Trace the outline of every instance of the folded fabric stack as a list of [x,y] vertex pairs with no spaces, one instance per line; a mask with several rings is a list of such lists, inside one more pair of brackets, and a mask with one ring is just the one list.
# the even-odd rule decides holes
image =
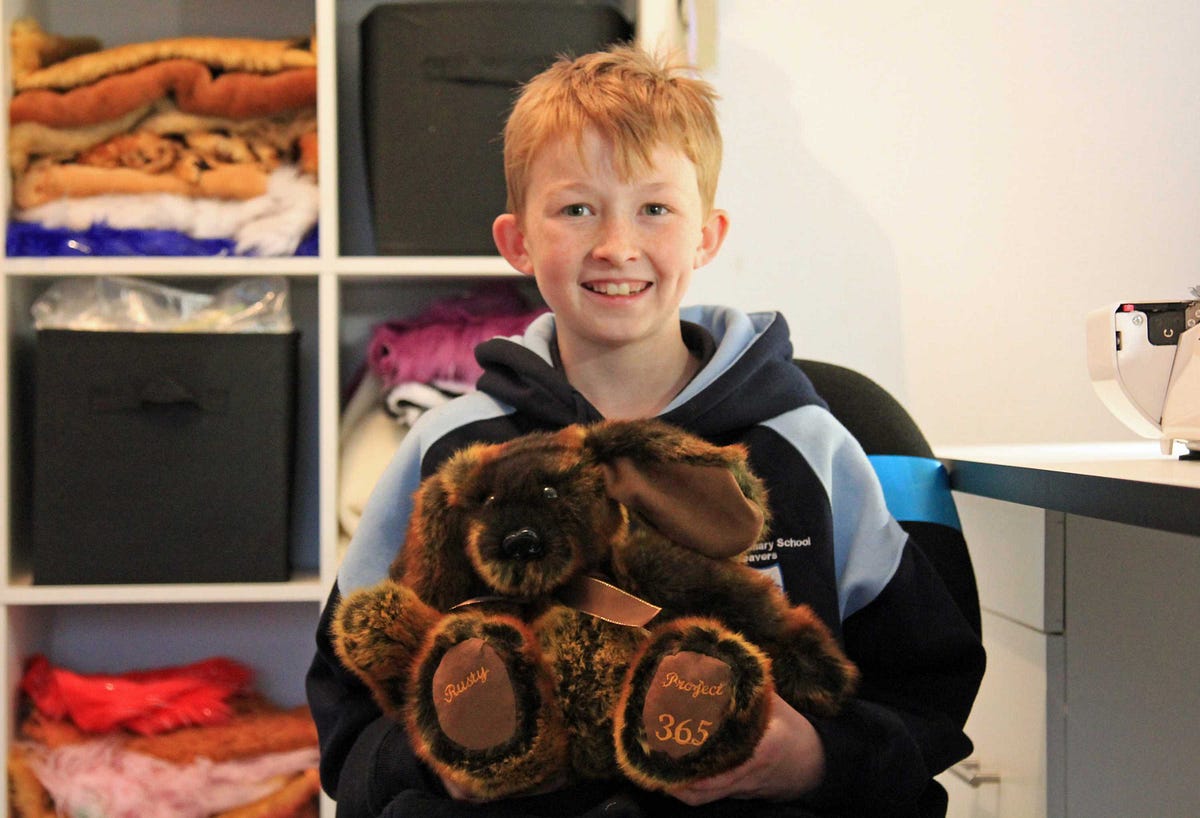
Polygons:
[[26,711],[8,759],[10,809],[16,818],[55,818],[62,815],[113,818],[314,818],[318,811],[317,739],[315,727],[306,708],[280,709],[249,688],[251,674],[240,664],[219,657],[186,666],[114,676],[85,676],[52,666],[42,657],[35,657],[22,680]]
[[[292,256],[315,226],[317,214],[316,49],[311,39],[281,40],[204,37],[173,38],[100,49],[94,40],[46,34],[32,19],[17,20],[12,29],[13,94],[9,108],[9,160],[13,175],[13,220],[18,229],[9,236],[10,255],[51,254],[54,240],[35,236],[22,222],[50,231],[91,231],[92,241],[100,241],[96,228],[124,231],[173,231],[199,241],[227,240],[229,253]],[[14,235],[31,250],[13,247]],[[124,236],[122,246],[135,246]]]

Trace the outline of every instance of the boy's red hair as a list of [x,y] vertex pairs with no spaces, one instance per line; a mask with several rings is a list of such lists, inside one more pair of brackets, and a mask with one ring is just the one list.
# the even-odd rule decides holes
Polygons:
[[709,83],[693,75],[685,65],[650,54],[634,46],[623,44],[573,59],[563,56],[522,88],[504,130],[504,162],[508,194],[507,211],[521,217],[529,169],[538,151],[549,141],[570,135],[581,143],[584,129],[593,128],[614,146],[618,172],[627,179],[647,169],[652,151],[661,144],[681,151],[695,165],[705,214],[713,205],[721,162],[722,142],[715,110],[716,93]]

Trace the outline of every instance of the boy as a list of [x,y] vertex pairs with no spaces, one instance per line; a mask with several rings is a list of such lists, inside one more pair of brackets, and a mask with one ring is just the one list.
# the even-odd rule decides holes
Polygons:
[[[526,86],[504,130],[508,209],[493,225],[495,245],[515,269],[534,278],[552,313],[536,320],[522,338],[491,340],[476,350],[485,371],[477,391],[429,413],[413,428],[371,498],[323,618],[307,689],[321,737],[323,782],[344,815],[638,815],[695,814],[848,815],[923,815],[945,810],[944,794],[930,778],[971,750],[961,730],[983,671],[982,647],[934,573],[886,510],[878,483],[861,448],[832,417],[792,361],[792,349],[783,317],[717,308],[679,308],[693,271],[715,258],[729,227],[728,215],[713,206],[722,149],[710,86],[629,46],[554,64]],[[864,674],[860,695],[835,719],[809,718],[774,698],[768,730],[752,758],[740,768],[669,794],[650,795],[610,782],[596,782],[490,805],[460,803],[471,793],[449,793],[414,759],[401,727],[381,718],[365,689],[338,663],[329,645],[327,616],[339,596],[382,578],[403,536],[416,483],[456,449],[474,440],[497,441],[575,422],[657,416],[718,443],[743,442],[771,494],[772,536],[753,564],[771,572],[793,601],[810,604],[834,631]]]

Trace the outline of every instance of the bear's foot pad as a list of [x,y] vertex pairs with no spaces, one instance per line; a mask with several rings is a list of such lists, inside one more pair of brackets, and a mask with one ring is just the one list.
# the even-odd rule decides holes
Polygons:
[[716,621],[693,617],[666,623],[657,630],[630,670],[613,722],[618,764],[628,778],[645,789],[663,790],[733,769],[751,756],[765,728],[773,686],[770,674],[770,661],[758,648]]
[[647,690],[642,715],[648,750],[662,752],[674,760],[698,751],[720,727],[728,712],[732,695],[731,679],[733,674],[728,664],[714,657],[690,651],[681,651],[662,658]]
[[464,640],[446,651],[433,675],[431,696],[441,729],[448,738],[467,749],[480,751],[499,746],[512,739],[517,729],[517,711],[513,683],[504,661],[494,648],[478,637]]
[[447,616],[428,637],[410,685],[410,706],[406,717],[415,752],[443,779],[478,797],[487,800],[533,791],[566,770],[567,740],[537,641],[525,625],[511,617],[469,614]]

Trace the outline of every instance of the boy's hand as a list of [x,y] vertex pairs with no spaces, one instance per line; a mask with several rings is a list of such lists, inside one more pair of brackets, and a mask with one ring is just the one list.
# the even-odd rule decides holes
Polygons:
[[[438,776],[449,797],[453,800],[478,804],[487,803],[489,800],[447,778]],[[547,782],[530,794],[539,794],[560,789],[565,783],[565,779],[556,778]]]
[[726,798],[754,798],[777,801],[794,799],[817,786],[823,778],[825,757],[822,743],[810,722],[777,695],[773,695],[766,731],[750,759],[733,770],[672,790],[670,794],[688,805],[695,806]]
[[485,799],[479,797],[470,791],[460,786],[454,782],[446,778],[440,778],[441,782],[450,798],[457,801],[463,801],[475,803],[482,803]]

